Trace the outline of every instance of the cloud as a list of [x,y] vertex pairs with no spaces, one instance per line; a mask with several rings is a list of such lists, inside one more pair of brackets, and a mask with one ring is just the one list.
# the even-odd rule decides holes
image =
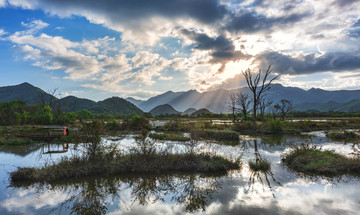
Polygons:
[[6,5],[6,0],[0,0],[0,7],[5,7]]
[[123,33],[122,39],[131,41],[139,44],[154,45],[163,36],[168,36],[177,25],[182,25],[185,20],[188,24],[191,20],[209,25],[221,21],[228,12],[227,8],[216,0],[201,1],[185,0],[172,1],[164,0],[156,0],[152,1],[142,0],[138,1],[128,0],[117,1],[107,0],[102,1],[92,0],[82,0],[72,1],[54,0],[50,1],[42,0],[25,1],[9,0],[9,4],[27,9],[41,9],[48,13],[64,17],[68,17],[75,15],[86,17],[91,22],[104,25],[104,26]]
[[1,37],[2,36],[6,34],[8,33],[3,29],[0,28],[0,39]]
[[241,51],[235,50],[235,46],[231,40],[222,35],[214,38],[210,37],[206,34],[188,30],[183,28],[181,31],[183,35],[184,35],[189,39],[193,40],[195,43],[194,50],[209,51],[209,55],[212,56],[208,63],[215,64],[222,64],[217,73],[222,73],[225,68],[225,64],[230,61],[236,61],[242,59],[250,59],[252,55],[243,54]]
[[301,53],[296,56],[292,56],[288,54],[284,54],[280,52],[266,51],[256,56],[255,62],[259,63],[260,68],[264,68],[268,66],[268,65],[272,65],[273,70],[277,73],[284,74],[306,74],[320,72],[326,72],[331,71],[336,72],[346,70],[350,71],[353,70],[357,70],[360,66],[360,56],[359,52],[351,53],[325,53],[321,55],[315,54],[314,53],[306,54]]

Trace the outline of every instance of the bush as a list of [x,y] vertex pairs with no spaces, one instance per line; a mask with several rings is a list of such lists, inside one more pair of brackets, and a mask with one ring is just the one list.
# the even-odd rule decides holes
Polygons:
[[283,131],[284,122],[278,119],[269,119],[267,122],[268,129],[269,129],[271,133],[279,133]]
[[147,130],[151,129],[151,124],[150,124],[148,119],[143,116],[142,116],[135,114],[129,119],[125,119],[122,125],[124,129],[134,130],[138,130],[147,129]]

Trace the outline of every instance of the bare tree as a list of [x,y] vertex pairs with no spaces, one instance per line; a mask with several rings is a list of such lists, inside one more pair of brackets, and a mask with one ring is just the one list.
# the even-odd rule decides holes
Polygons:
[[244,93],[241,93],[237,94],[237,103],[240,107],[241,112],[243,116],[244,120],[247,120],[247,116],[249,111],[249,106],[251,102],[250,98],[249,100],[249,95]]
[[262,119],[264,118],[266,109],[270,107],[271,106],[273,102],[271,100],[264,98],[266,97],[261,97],[260,101],[259,102],[259,112]]
[[280,104],[277,104],[273,107],[279,112],[280,112],[281,119],[284,119],[286,115],[293,107],[291,101],[284,99],[283,98],[280,102]]
[[[247,70],[243,72],[243,74],[246,80],[247,84],[253,95],[252,102],[253,100],[253,121],[255,124],[256,120],[256,115],[260,100],[264,92],[269,91],[271,82],[275,80],[278,76],[273,77],[270,81],[266,83],[267,79],[269,75],[272,71],[271,68],[271,64],[266,71],[263,78],[261,76],[261,69],[259,69],[259,72],[253,78],[253,73],[248,68]],[[260,82],[261,77],[262,78],[262,82],[260,84]]]
[[236,94],[232,93],[229,95],[228,108],[228,109],[231,113],[233,118],[233,122],[237,121],[236,120],[237,108],[236,109],[237,102],[237,98]]
[[56,88],[52,90],[48,90],[47,92],[50,96],[49,97],[49,104],[48,104],[53,110],[54,106],[54,103],[56,99],[55,95],[56,95],[57,90],[58,92],[58,88]]

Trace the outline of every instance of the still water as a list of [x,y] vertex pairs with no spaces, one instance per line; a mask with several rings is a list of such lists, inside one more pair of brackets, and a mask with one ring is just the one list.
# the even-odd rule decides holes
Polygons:
[[[9,173],[19,167],[43,166],[57,161],[63,156],[71,156],[82,152],[81,148],[71,145],[52,145],[44,144],[16,147],[0,147],[0,214],[102,214],[255,214],[360,214],[360,178],[345,176],[337,178],[311,177],[297,174],[289,170],[281,164],[281,155],[289,151],[295,145],[309,143],[347,155],[359,149],[359,145],[352,143],[334,142],[326,138],[322,132],[314,132],[296,136],[276,136],[272,135],[258,136],[241,136],[241,141],[235,146],[223,145],[218,142],[200,142],[196,151],[203,151],[220,155],[232,159],[241,159],[243,164],[240,170],[230,172],[224,175],[193,174],[133,175],[124,175],[113,177],[97,177],[74,181],[64,181],[48,184],[37,184],[18,186],[9,185]],[[135,146],[133,136],[128,135],[123,137],[107,137],[102,140],[109,144],[116,144],[126,153],[130,148]],[[257,158],[266,159],[271,162],[271,170],[267,172],[254,172],[249,169],[248,162]],[[157,143],[156,146],[159,150],[170,147],[171,152],[180,153],[185,149],[183,143],[166,141]]]

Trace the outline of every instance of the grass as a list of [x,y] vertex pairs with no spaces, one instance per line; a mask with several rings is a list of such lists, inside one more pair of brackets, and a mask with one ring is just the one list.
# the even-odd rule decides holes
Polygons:
[[183,133],[176,133],[173,132],[169,133],[150,133],[149,136],[150,137],[154,139],[161,140],[179,141],[190,141],[190,138],[183,135]]
[[360,138],[360,136],[355,133],[356,132],[351,131],[347,131],[343,130],[345,131],[333,131],[327,132],[326,137],[337,140],[351,140]]
[[0,145],[21,145],[37,143],[37,141],[35,141],[27,139],[15,137],[6,137],[0,136]]
[[262,160],[258,161],[249,161],[249,166],[251,170],[256,171],[266,172],[270,170],[271,166],[270,162],[266,160]]
[[197,134],[199,138],[210,139],[221,141],[225,140],[226,141],[238,141],[239,139],[239,133],[234,131],[226,130],[217,130],[207,129],[205,130],[201,130],[195,131]]
[[86,158],[75,157],[73,158],[63,158],[58,164],[42,167],[44,168],[20,168],[10,174],[12,182],[45,182],[56,181],[64,179],[76,179],[99,175],[117,175],[127,173],[157,173],[180,172],[216,172],[225,171],[233,169],[239,169],[240,165],[239,162],[233,162],[218,156],[212,156],[205,154],[198,155],[190,154],[141,154],[132,154],[119,156],[115,158],[111,158],[108,156],[95,160],[90,160]]
[[302,173],[309,174],[321,175],[330,176],[336,176],[344,174],[359,175],[360,167],[360,158],[350,158],[340,154],[334,152],[329,150],[322,150],[318,147],[306,145],[302,145],[301,147],[297,147],[287,154],[282,157],[282,162],[291,169]]

